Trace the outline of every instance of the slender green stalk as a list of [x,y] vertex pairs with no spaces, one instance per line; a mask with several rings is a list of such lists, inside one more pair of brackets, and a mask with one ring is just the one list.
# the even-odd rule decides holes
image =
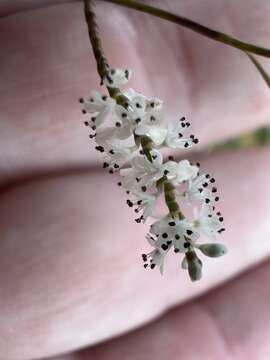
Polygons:
[[175,188],[173,184],[169,181],[168,180],[165,175],[165,177],[163,183],[165,199],[166,204],[168,209],[170,213],[173,218],[178,218],[181,220],[185,218],[181,211],[180,210],[179,206],[176,200],[175,192]]
[[249,58],[255,66],[261,75],[268,87],[270,88],[270,78],[269,76],[263,67],[252,54],[246,53]]
[[146,4],[137,2],[132,0],[101,0],[108,2],[116,4],[150,14],[168,21],[172,22],[189,29],[211,39],[233,47],[242,50],[242,51],[251,53],[270,58],[270,49],[264,48],[248,43],[242,41],[227,34],[214,30],[182,16],[174,14],[156,7],[151,6]]
[[[94,0],[84,0],[84,11],[85,17],[88,27],[88,32],[94,55],[96,60],[97,68],[98,73],[100,77],[102,85],[103,78],[107,76],[110,69],[109,65],[104,53],[99,35],[98,27],[95,14],[93,10]],[[127,105],[127,98],[121,93],[120,89],[116,88],[106,87],[111,97],[115,99],[117,103],[126,107]]]

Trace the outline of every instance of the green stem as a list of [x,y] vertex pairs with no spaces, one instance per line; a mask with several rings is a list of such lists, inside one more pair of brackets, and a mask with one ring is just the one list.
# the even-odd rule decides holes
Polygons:
[[270,78],[269,76],[263,67],[256,59],[252,54],[246,53],[249,58],[255,66],[261,75],[268,87],[270,88]]
[[166,204],[168,209],[170,213],[173,218],[178,218],[181,220],[185,218],[181,211],[179,206],[176,200],[175,192],[175,188],[173,184],[165,177],[163,183],[165,199]]
[[238,39],[226,34],[209,28],[185,17],[177,15],[161,9],[148,5],[131,0],[102,0],[104,1],[116,4],[150,14],[152,15],[177,24],[214,40],[233,47],[242,50],[242,51],[251,53],[270,58],[270,49],[263,48],[249,43],[244,42]]
[[[107,60],[104,53],[101,41],[99,35],[98,27],[95,14],[93,10],[93,0],[84,0],[84,11],[85,17],[88,27],[88,32],[93,51],[97,66],[97,70],[101,80],[101,85],[103,82],[103,78],[107,76],[109,72],[110,68]],[[127,107],[127,99],[121,92],[119,88],[106,87],[111,97],[115,99],[117,103],[123,106]]]

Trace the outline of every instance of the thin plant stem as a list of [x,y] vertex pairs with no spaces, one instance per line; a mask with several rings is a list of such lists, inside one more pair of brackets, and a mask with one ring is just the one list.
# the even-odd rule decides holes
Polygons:
[[245,52],[251,53],[270,58],[270,49],[265,48],[257,46],[253,44],[244,42],[236,38],[229,35],[212,29],[187,18],[179,15],[174,14],[159,8],[142,3],[137,2],[132,0],[101,0],[107,2],[116,4],[122,6],[140,11],[163,19],[177,24],[181,26],[189,29],[211,39],[216,41],[230,46],[241,50]]
[[270,90],[270,78],[269,76],[263,67],[252,54],[248,53],[246,53],[249,58],[255,66],[261,75],[265,82],[269,88]]

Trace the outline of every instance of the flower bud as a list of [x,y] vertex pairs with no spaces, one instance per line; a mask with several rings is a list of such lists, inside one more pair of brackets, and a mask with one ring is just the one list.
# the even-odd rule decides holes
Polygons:
[[211,257],[219,257],[224,255],[227,253],[227,249],[223,244],[213,243],[207,243],[209,244],[204,244],[199,246],[200,251],[201,250],[204,255]]
[[189,251],[186,253],[186,257],[188,265],[188,270],[191,281],[193,281],[193,282],[201,279],[202,275],[202,261],[199,259],[194,251]]
[[182,269],[187,270],[188,268],[188,263],[186,257],[184,257],[181,264]]

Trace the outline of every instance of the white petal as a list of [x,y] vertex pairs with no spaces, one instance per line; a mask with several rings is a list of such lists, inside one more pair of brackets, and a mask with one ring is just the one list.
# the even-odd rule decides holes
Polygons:
[[162,128],[154,126],[144,125],[140,125],[140,126],[136,128],[135,133],[138,135],[145,135],[149,137],[157,146],[161,145],[164,141],[166,137],[167,131],[167,129]]

